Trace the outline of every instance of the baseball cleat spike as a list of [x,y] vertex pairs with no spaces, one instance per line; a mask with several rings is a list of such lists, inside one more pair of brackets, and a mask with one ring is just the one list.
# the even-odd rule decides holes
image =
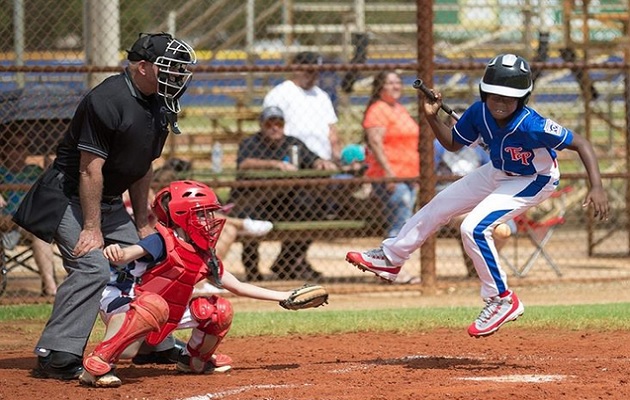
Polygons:
[[391,281],[378,275],[378,274],[364,266],[360,264],[353,262],[347,258],[346,257],[346,261],[347,261],[361,271],[364,272],[372,273],[374,275],[382,281],[390,284],[394,282],[392,281]]
[[382,248],[377,248],[363,252],[348,252],[346,256],[345,260],[359,269],[359,270],[372,273],[384,281],[391,283],[395,281],[402,265],[395,265],[388,260],[383,251]]

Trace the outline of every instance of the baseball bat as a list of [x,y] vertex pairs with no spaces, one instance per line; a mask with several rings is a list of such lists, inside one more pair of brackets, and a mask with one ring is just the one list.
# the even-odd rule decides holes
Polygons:
[[[431,90],[427,87],[421,79],[416,79],[413,84],[414,88],[421,91],[429,100],[433,102],[437,100],[435,96]],[[459,120],[459,115],[450,107],[442,102],[441,109],[449,115],[456,120]]]

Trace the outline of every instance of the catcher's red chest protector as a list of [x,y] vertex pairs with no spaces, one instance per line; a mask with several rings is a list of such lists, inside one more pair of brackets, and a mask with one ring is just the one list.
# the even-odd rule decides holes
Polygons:
[[[143,274],[140,283],[136,285],[135,290],[138,295],[145,291],[158,294],[165,299],[169,306],[169,314],[168,321],[159,332],[151,332],[145,340],[151,345],[156,345],[177,327],[184,313],[192,295],[195,284],[207,276],[208,270],[203,258],[197,253],[194,247],[175,236],[172,230],[165,227],[158,223],[155,228],[163,238],[166,246],[166,259]],[[224,270],[221,264],[220,276]]]

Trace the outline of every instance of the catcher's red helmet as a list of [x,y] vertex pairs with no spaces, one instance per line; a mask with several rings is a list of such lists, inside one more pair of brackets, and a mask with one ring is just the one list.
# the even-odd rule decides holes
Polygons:
[[152,204],[152,209],[159,222],[170,228],[172,224],[181,227],[195,244],[202,249],[214,248],[225,223],[225,218],[214,218],[214,212],[220,210],[221,206],[216,195],[211,188],[204,184],[196,181],[185,180],[171,182],[168,186],[159,191]]

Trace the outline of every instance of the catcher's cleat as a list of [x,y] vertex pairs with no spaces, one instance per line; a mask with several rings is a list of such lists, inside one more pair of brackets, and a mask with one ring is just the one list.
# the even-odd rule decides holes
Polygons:
[[518,298],[515,293],[511,291],[507,291],[502,295],[485,299],[486,305],[477,318],[468,328],[469,335],[475,337],[482,337],[490,335],[497,331],[504,323],[514,321],[524,313],[524,305]]
[[92,354],[84,358],[83,365],[85,370],[92,374],[96,376],[100,376],[106,374],[111,371],[111,367],[110,363],[104,360],[100,357]]
[[226,373],[232,369],[232,358],[223,354],[214,354],[209,361],[205,363],[198,358],[193,358],[189,355],[181,354],[176,367],[177,371],[184,373],[197,374]]
[[70,380],[77,379],[83,370],[81,357],[69,353],[57,351],[51,351],[45,356],[38,356],[38,359],[36,368],[32,370],[32,377],[47,379]]
[[108,373],[98,376],[93,375],[87,371],[83,371],[79,377],[79,380],[82,385],[97,387],[118,387],[122,385],[122,381],[115,374],[115,370],[111,369]]
[[383,280],[391,283],[395,281],[401,269],[401,265],[394,265],[385,255],[382,248],[377,248],[362,252],[348,252],[345,260],[354,265],[360,270],[370,272],[374,274]]

